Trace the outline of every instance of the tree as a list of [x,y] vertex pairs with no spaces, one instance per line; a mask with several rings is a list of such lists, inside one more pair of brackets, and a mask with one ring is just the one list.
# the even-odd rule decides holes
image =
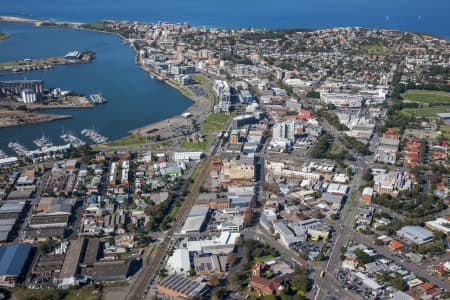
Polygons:
[[213,275],[209,277],[208,284],[211,286],[216,286],[220,285],[220,280],[218,276],[217,275]]
[[368,182],[368,181],[372,181],[373,179],[372,170],[369,168],[365,170],[363,174],[363,179]]
[[307,93],[306,96],[306,97],[311,98],[316,98],[316,99],[320,98],[320,92],[316,91],[311,91]]
[[290,282],[290,285],[293,290],[298,293],[300,291],[302,295],[303,294],[307,293],[311,288],[311,280],[309,279],[307,274],[303,273],[300,273],[294,277]]
[[315,146],[311,149],[310,154],[311,158],[325,158],[327,155],[327,153],[331,147],[332,143],[331,140],[334,138],[329,134],[324,134],[318,141]]
[[351,167],[348,167],[346,170],[347,176],[350,178],[352,176],[353,172]]
[[379,246],[383,245],[383,241],[378,238],[375,238],[373,242],[374,242],[374,244]]
[[227,263],[229,266],[233,266],[236,262],[236,258],[237,260],[236,254],[233,252],[231,253],[227,256]]
[[372,257],[370,255],[358,248],[357,248],[354,252],[357,257],[358,257],[360,264],[366,264],[372,262]]
[[405,282],[401,276],[400,276],[393,278],[391,282],[393,286],[394,287],[399,290],[402,291],[406,291],[408,288],[407,284]]
[[226,289],[224,287],[220,287],[216,289],[215,289],[212,294],[211,298],[212,300],[217,299],[215,300],[225,299],[226,297]]
[[40,243],[39,247],[39,251],[43,254],[50,252],[53,248],[55,244],[55,241],[51,239],[50,239],[41,243]]
[[325,256],[323,252],[321,250],[317,256],[316,260],[319,261],[323,261],[325,258]]
[[335,110],[336,108],[336,106],[334,104],[330,103],[327,104],[327,109],[330,110]]
[[251,225],[253,216],[253,210],[251,208],[247,208],[244,215],[243,225],[247,227],[249,227]]
[[163,270],[162,268],[159,272],[159,276],[162,277],[166,277],[167,275],[167,270],[163,268]]
[[137,227],[136,224],[132,223],[128,223],[130,224],[127,224],[127,230],[130,231],[135,231]]

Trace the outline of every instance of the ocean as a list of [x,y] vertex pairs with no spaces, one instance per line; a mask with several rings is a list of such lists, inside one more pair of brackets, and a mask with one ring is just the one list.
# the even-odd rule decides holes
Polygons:
[[158,21],[181,22],[187,21],[196,26],[203,26],[225,28],[250,27],[265,28],[319,28],[349,26],[362,26],[372,28],[398,29],[407,31],[424,32],[446,37],[450,37],[450,1],[446,0],[285,0],[272,1],[268,0],[229,0],[225,1],[207,0],[167,0],[163,1],[137,0],[120,1],[113,0],[1,0],[0,14],[51,20],[66,21],[93,22],[104,19],[156,22]]

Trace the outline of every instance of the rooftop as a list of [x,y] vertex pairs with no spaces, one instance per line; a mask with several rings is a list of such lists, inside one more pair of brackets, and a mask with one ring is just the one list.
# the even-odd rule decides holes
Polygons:
[[31,249],[31,245],[27,244],[16,244],[9,246],[4,246],[0,247],[0,276],[19,276],[30,254]]

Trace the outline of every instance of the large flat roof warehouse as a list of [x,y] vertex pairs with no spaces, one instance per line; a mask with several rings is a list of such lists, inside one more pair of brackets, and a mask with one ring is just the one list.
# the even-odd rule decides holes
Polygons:
[[183,248],[179,248],[174,251],[172,256],[168,259],[167,265],[169,273],[174,273],[189,272],[189,271],[191,267],[189,253],[188,249]]
[[404,226],[399,230],[397,231],[397,235],[406,239],[414,243],[419,245],[427,243],[433,240],[433,233],[419,226]]
[[209,211],[209,208],[207,207],[205,207],[193,206],[188,215],[189,217],[196,216],[206,216]]
[[206,289],[206,284],[196,281],[189,279],[182,275],[169,275],[162,280],[158,285],[158,292],[174,297],[179,297],[186,298],[190,299],[194,297],[202,294]]
[[0,276],[19,276],[22,272],[31,250],[31,245],[27,244],[16,244],[9,246],[4,246],[0,247]]
[[190,253],[191,252],[203,253],[208,248],[214,247],[218,247],[231,246],[225,248],[229,248],[233,249],[237,238],[240,237],[240,233],[221,232],[220,236],[213,239],[205,239],[199,240],[187,241],[186,246]]
[[195,232],[200,232],[206,218],[206,215],[200,215],[198,216],[188,216],[181,230],[181,233],[184,234]]
[[80,258],[84,249],[85,243],[85,238],[79,238],[72,241],[67,252],[64,262],[63,266],[59,275],[60,280],[61,279],[73,277],[77,274],[78,270]]

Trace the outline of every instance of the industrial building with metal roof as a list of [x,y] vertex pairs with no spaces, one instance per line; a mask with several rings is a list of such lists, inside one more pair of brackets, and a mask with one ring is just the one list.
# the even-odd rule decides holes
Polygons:
[[159,294],[164,295],[175,298],[190,299],[200,296],[206,292],[207,288],[206,284],[196,281],[189,279],[182,275],[169,275],[162,280],[157,286],[158,292]]
[[32,247],[28,244],[14,244],[16,245],[4,246],[0,246],[0,286],[14,287],[20,279],[21,275],[25,272],[27,261],[29,258]]

